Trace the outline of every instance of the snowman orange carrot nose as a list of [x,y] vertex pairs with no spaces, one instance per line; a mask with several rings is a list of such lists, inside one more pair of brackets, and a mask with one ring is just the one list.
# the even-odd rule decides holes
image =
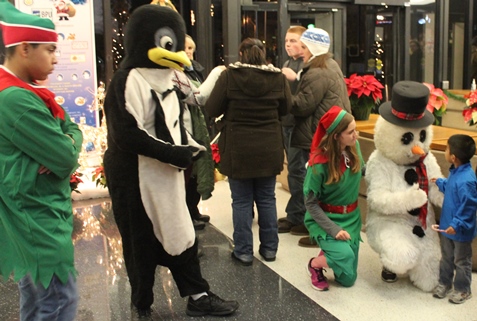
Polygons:
[[411,150],[413,154],[420,155],[424,155],[425,153],[423,149],[417,145],[416,145],[414,146],[413,146]]

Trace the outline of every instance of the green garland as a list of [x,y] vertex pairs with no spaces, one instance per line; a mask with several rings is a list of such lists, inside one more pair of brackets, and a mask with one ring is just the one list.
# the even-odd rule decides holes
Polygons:
[[464,103],[465,104],[467,99],[463,98],[464,97],[460,95],[456,95],[447,90],[443,90],[444,93],[446,94],[448,98],[452,98],[453,99]]

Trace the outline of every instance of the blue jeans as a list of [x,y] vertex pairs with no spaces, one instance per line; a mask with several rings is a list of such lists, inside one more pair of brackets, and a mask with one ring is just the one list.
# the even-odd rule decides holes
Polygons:
[[234,251],[235,255],[245,260],[253,260],[253,236],[252,232],[253,212],[253,207],[255,202],[257,208],[258,216],[260,247],[260,251],[266,251],[272,254],[277,252],[278,244],[278,229],[275,192],[276,180],[276,176],[268,177],[238,180],[229,178],[229,184],[232,196],[233,223],[234,227],[233,237],[235,246]]
[[[460,242],[452,240],[442,235],[441,238],[441,247],[442,257],[440,262],[439,277],[439,283],[446,286],[454,285],[454,291],[471,293],[472,271],[472,249],[471,242]],[[455,271],[455,278],[454,275],[454,269]]]
[[35,284],[28,274],[20,280],[18,284],[20,292],[20,321],[71,321],[75,320],[78,302],[79,298],[75,279],[71,274],[66,284],[63,284],[56,275],[53,276],[49,286],[45,289],[40,283]]
[[285,148],[288,164],[288,175],[287,177],[289,189],[291,195],[285,210],[287,214],[287,220],[295,225],[299,225],[304,224],[304,217],[306,209],[304,202],[303,186],[306,173],[306,163],[308,162],[309,154],[309,150],[305,150],[293,147],[290,146],[293,127],[282,127],[283,129]]

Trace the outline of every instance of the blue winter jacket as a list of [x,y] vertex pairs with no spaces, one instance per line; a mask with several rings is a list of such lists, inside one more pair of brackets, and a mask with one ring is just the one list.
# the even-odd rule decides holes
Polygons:
[[452,165],[449,171],[449,177],[436,179],[436,183],[440,191],[444,192],[444,199],[439,228],[445,230],[451,225],[457,233],[453,235],[443,233],[444,236],[452,240],[462,242],[471,242],[477,235],[476,212],[477,214],[477,183],[476,176],[469,162],[456,168]]

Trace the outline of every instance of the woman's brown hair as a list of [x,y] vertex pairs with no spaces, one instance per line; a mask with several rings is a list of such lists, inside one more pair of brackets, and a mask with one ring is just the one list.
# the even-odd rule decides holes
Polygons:
[[[326,184],[338,183],[343,174],[340,169],[340,162],[342,153],[340,143],[336,137],[345,131],[354,119],[352,115],[347,112],[341,121],[331,133],[323,137],[322,141],[320,142],[319,147],[328,158],[328,169],[329,175]],[[361,169],[361,165],[356,146],[346,146],[345,150],[350,160],[349,166],[352,172],[357,174]]]
[[327,68],[326,62],[328,59],[328,58],[332,57],[332,54],[330,53],[326,53],[319,56],[315,56],[311,61],[309,66],[311,67],[309,68]]
[[243,40],[239,47],[239,52],[241,53],[240,58],[240,62],[242,63],[254,65],[266,65],[267,63],[265,55],[265,49],[263,43],[259,39],[253,38],[247,38]]

